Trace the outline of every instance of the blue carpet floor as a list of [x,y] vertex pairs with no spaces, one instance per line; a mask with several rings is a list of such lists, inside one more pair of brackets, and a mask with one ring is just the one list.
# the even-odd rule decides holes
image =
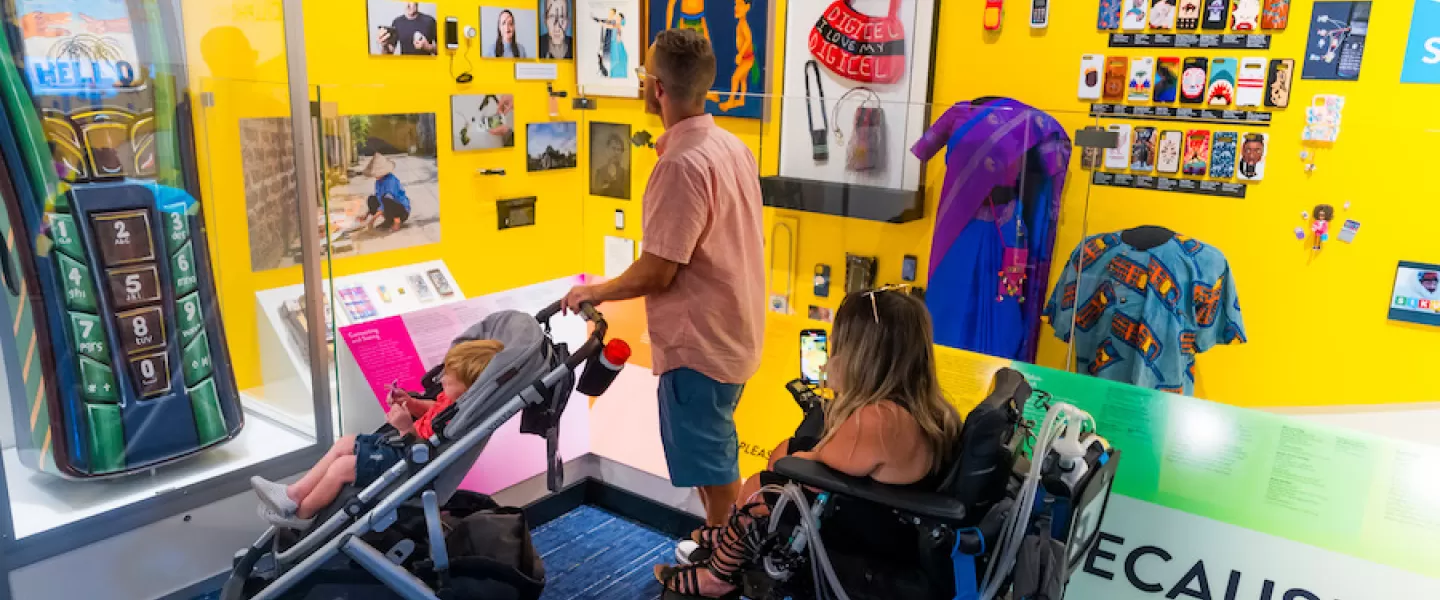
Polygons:
[[656,531],[590,506],[583,506],[532,531],[533,542],[543,558],[548,578],[543,600],[650,600],[661,598],[661,588],[653,576],[653,566],[662,562],[673,563],[676,540]]

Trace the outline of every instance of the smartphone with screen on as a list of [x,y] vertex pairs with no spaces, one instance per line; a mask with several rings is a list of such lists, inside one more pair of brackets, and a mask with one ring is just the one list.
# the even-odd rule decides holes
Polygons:
[[828,335],[826,331],[817,329],[811,329],[800,332],[801,372],[801,379],[808,384],[819,385],[822,381],[828,357]]

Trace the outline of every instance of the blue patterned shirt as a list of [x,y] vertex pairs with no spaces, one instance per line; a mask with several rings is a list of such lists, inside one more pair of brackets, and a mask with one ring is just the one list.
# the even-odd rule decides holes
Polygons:
[[1044,312],[1059,338],[1069,343],[1074,332],[1077,370],[1110,380],[1186,395],[1193,394],[1195,357],[1215,345],[1246,342],[1234,279],[1225,257],[1218,249],[1179,235],[1153,249],[1139,250],[1123,242],[1118,232],[1093,236],[1075,250]]

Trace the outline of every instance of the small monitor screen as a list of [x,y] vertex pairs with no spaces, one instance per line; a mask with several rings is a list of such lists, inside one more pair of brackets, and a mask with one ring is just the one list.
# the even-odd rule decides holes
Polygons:
[[1409,262],[1401,262],[1397,270],[1394,286],[1391,296],[1389,319],[1394,320],[1436,326],[1440,326],[1440,265]]

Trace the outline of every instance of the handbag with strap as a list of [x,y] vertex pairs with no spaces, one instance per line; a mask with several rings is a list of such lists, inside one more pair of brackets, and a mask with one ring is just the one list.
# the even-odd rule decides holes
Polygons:
[[809,49],[815,59],[839,76],[858,82],[876,84],[891,84],[900,81],[905,71],[905,30],[899,16],[901,0],[890,0],[889,12],[883,17],[867,15],[857,11],[851,6],[852,0],[836,0],[824,11],[809,35]]

